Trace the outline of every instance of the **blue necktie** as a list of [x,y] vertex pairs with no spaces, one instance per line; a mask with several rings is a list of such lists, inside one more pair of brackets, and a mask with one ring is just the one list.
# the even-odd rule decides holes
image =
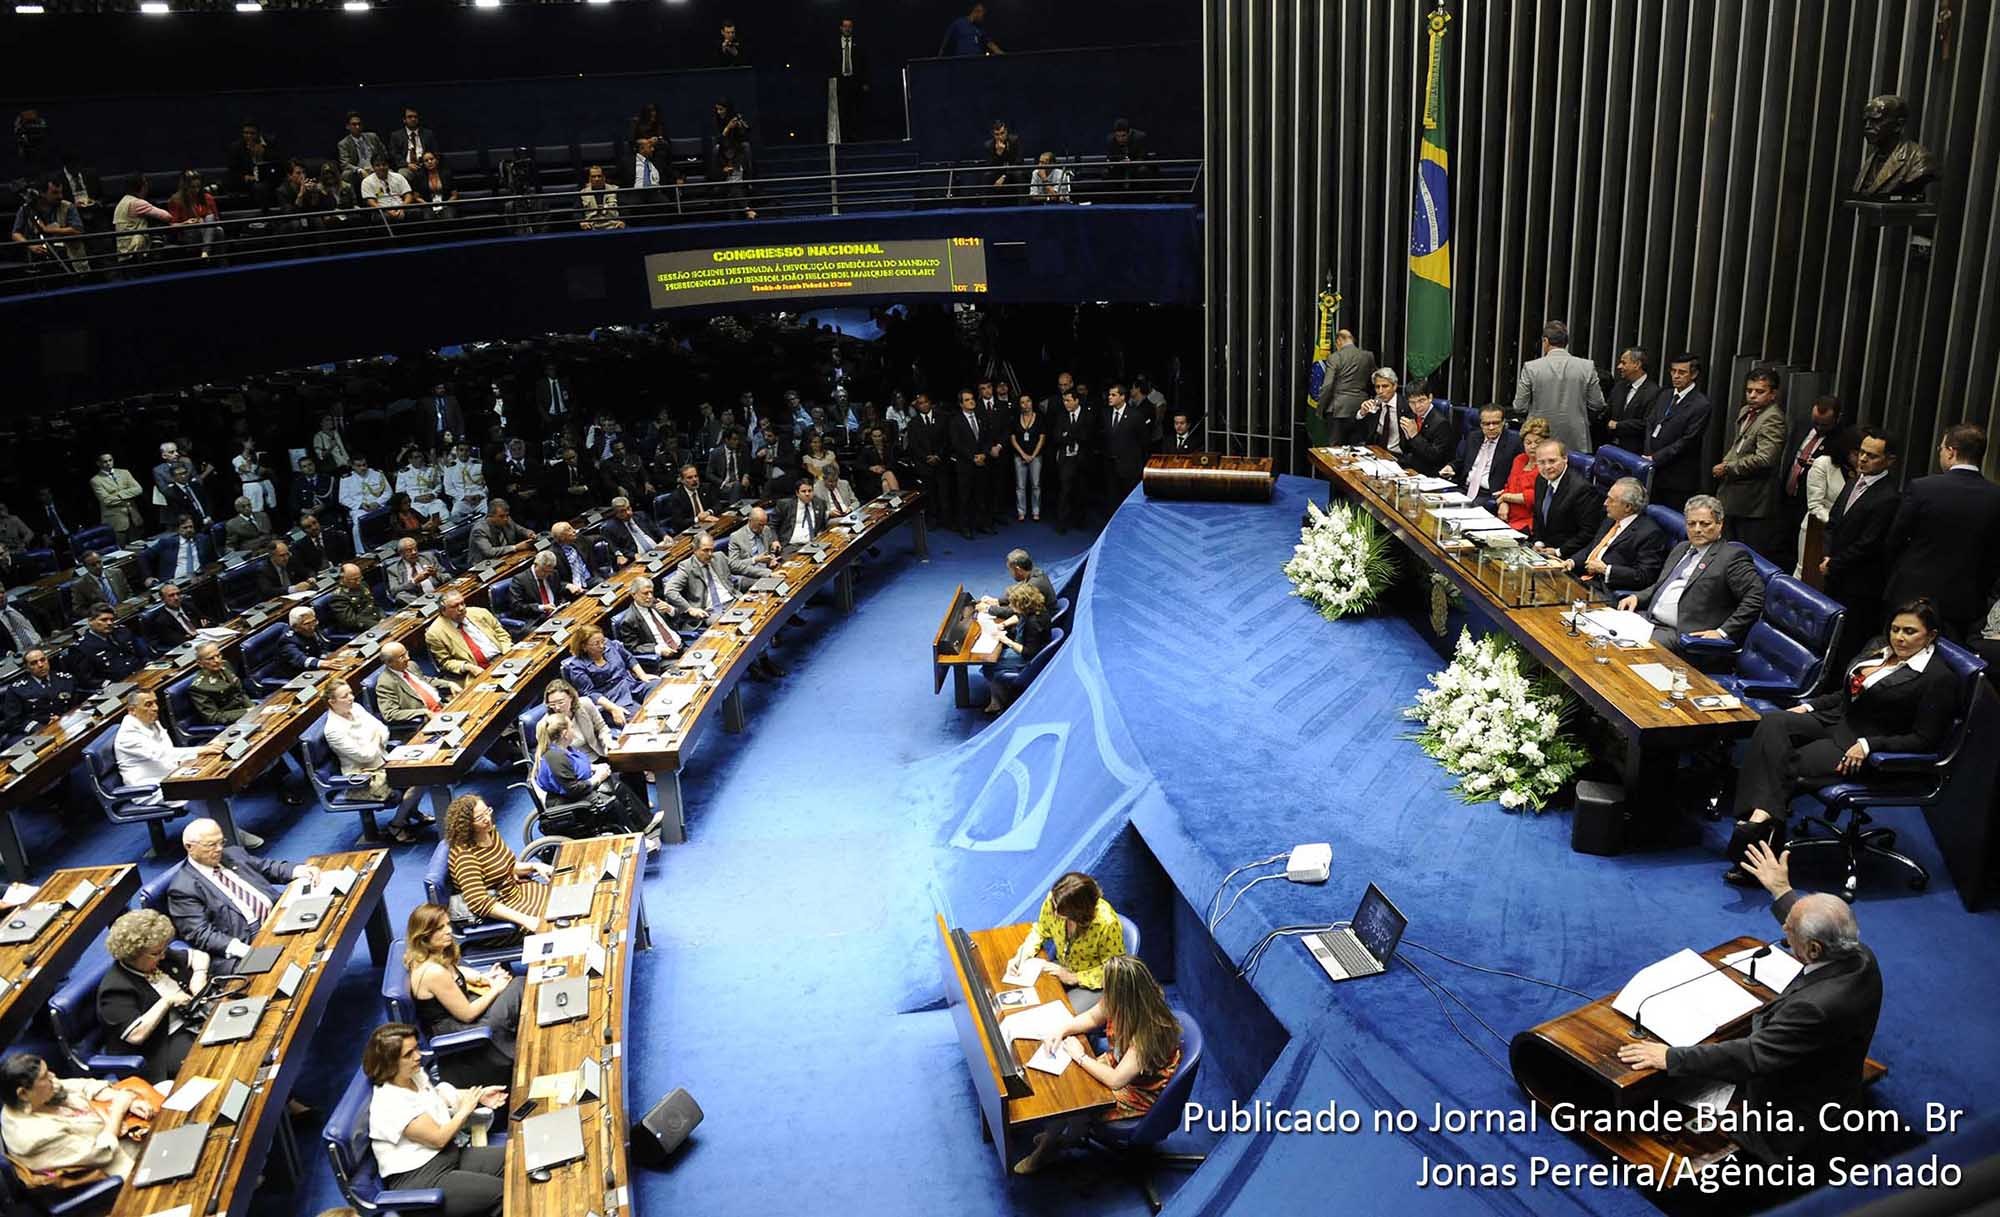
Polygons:
[[581,585],[589,583],[589,577],[577,553],[573,548],[565,546],[564,551],[574,581]]
[[181,551],[180,574],[187,576],[193,576],[198,569],[197,552],[193,540],[183,538],[181,545]]

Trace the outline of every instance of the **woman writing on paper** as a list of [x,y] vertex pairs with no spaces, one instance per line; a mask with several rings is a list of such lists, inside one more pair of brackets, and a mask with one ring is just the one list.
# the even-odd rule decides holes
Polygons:
[[1072,1009],[1081,1012],[1094,1006],[1104,985],[1104,965],[1110,958],[1123,956],[1126,950],[1121,920],[1092,877],[1077,871],[1060,876],[1042,906],[1036,922],[1014,957],[1014,964],[1024,963],[1038,952],[1046,941],[1054,944],[1056,964],[1052,974],[1066,986]]

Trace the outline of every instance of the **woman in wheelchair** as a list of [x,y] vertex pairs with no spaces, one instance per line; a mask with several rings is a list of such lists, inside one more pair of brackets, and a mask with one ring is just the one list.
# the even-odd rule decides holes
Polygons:
[[[1012,1167],[1016,1174],[1034,1174],[1062,1144],[1083,1137],[1090,1119],[1117,1120],[1137,1119],[1148,1111],[1181,1064],[1182,1030],[1149,968],[1135,956],[1118,954],[1104,964],[1104,991],[1102,1000],[1067,1023],[1041,1050],[1046,1053],[1064,1055],[1112,1091],[1116,1103],[1095,1115],[1072,1119],[1039,1135],[1032,1152]],[[1107,1050],[1095,1053],[1075,1038],[1102,1031]]]
[[1765,841],[1775,853],[1782,848],[1790,798],[1799,787],[1814,787],[1862,774],[1867,757],[1877,753],[1933,753],[1943,746],[1956,710],[1951,677],[1945,664],[1933,662],[1940,627],[1936,610],[1928,599],[1920,598],[1893,611],[1885,637],[1872,640],[1846,670],[1839,688],[1779,713],[1762,716],[1738,775],[1735,808],[1738,819],[1728,847],[1731,866],[1723,878],[1736,886],[1756,886],[1758,881],[1740,866],[1751,842]]
[[439,1054],[438,1071],[441,1080],[462,1088],[475,1087],[496,1077],[513,1076],[515,1045],[524,983],[501,963],[482,973],[463,965],[447,907],[427,902],[414,908],[406,924],[404,962],[417,1019],[430,1037],[481,1026],[491,1029],[493,1037],[477,1050]]
[[620,833],[645,833],[648,853],[658,850],[658,832],[662,815],[649,813],[643,802],[601,761],[593,762],[580,745],[572,720],[563,714],[548,713],[539,726],[533,779],[546,804],[541,819],[541,835],[593,836]]

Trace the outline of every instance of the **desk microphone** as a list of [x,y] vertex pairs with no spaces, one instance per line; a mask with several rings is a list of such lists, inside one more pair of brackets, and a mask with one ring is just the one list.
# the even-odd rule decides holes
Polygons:
[[1756,960],[1769,956],[1773,951],[1775,944],[1767,944],[1752,953],[1749,957],[1748,964],[1748,977],[1751,982],[1756,982]]
[[1711,963],[1709,972],[1697,974],[1665,987],[1643,998],[1635,1008],[1632,1018],[1632,1024],[1628,1034],[1633,1038],[1640,1038],[1648,1033],[1642,1024],[1641,1017],[1646,1003],[1663,994],[1713,974],[1716,970]]

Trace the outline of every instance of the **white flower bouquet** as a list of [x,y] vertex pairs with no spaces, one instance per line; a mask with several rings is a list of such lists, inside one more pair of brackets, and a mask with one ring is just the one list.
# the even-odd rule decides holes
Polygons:
[[1452,663],[1429,678],[1430,687],[1418,691],[1416,705],[1404,709],[1405,716],[1422,724],[1414,737],[1425,752],[1458,778],[1457,791],[1469,802],[1496,800],[1507,810],[1539,810],[1587,762],[1587,753],[1561,729],[1575,705],[1561,683],[1546,673],[1529,673],[1526,655],[1506,636],[1495,634],[1476,639],[1465,630],[1456,645]]
[[1367,611],[1386,588],[1394,569],[1388,550],[1388,539],[1368,513],[1340,502],[1324,510],[1308,502],[1310,520],[1283,571],[1295,586],[1293,594],[1305,599],[1330,621]]

